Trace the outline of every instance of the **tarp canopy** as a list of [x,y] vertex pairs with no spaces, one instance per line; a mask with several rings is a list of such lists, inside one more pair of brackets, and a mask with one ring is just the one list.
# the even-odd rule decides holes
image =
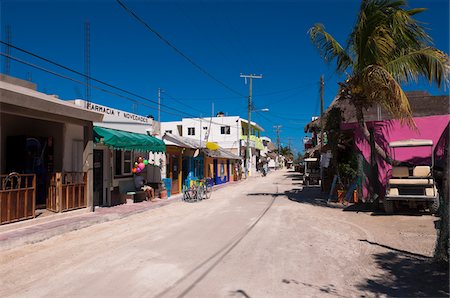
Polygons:
[[207,156],[214,158],[221,158],[238,160],[242,159],[241,157],[234,154],[222,148],[220,148],[216,150],[203,149],[203,150]]
[[97,143],[101,143],[106,145],[115,149],[127,150],[153,152],[166,152],[166,147],[163,141],[151,136],[142,134],[135,133],[112,129],[94,126],[94,141]]
[[236,159],[235,160],[241,159],[241,157],[230,152],[224,149],[217,145],[217,149],[211,150],[207,148],[207,143],[196,139],[178,136],[169,133],[165,133],[163,137],[164,140],[169,142],[168,145],[173,145],[184,148],[196,149],[200,149],[208,156],[214,158]]

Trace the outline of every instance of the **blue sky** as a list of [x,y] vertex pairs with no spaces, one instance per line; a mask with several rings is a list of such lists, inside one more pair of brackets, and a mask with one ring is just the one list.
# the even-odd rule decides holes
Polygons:
[[[293,148],[300,151],[304,125],[320,112],[319,81],[321,74],[325,76],[325,107],[331,102],[337,91],[337,82],[341,80],[333,65],[326,65],[310,42],[306,31],[315,23],[321,22],[337,40],[344,44],[356,18],[360,1],[293,1],[134,1],[122,0],[125,4],[180,50],[204,69],[231,88],[244,95],[248,95],[248,89],[239,73],[263,74],[263,79],[253,80],[253,98],[256,109],[269,108],[268,113],[254,112],[251,118],[266,129],[265,134],[275,140],[274,125],[282,125],[281,140],[286,146],[290,137]],[[42,1],[2,0],[0,4],[2,33],[1,40],[5,40],[5,26],[10,25],[13,44],[82,72],[84,71],[84,22],[89,19],[91,30],[91,76],[153,100],[157,100],[157,88],[164,88],[161,121],[178,120],[182,117],[211,115],[213,102],[215,112],[222,111],[229,115],[237,115],[247,118],[247,99],[239,97],[205,75],[126,13],[115,1]],[[419,15],[418,19],[424,22],[437,47],[449,53],[449,4],[447,0],[409,1],[409,7],[427,7],[428,11]],[[26,79],[31,76],[40,91],[58,95],[64,99],[83,98],[85,86],[77,84],[11,61],[11,75]],[[133,109],[133,102],[93,89],[91,98],[94,102],[129,111]],[[80,77],[12,49],[13,56],[83,81]],[[138,114],[157,116],[155,104],[146,101],[134,108]],[[406,90],[427,90],[433,94],[448,93],[422,83],[405,86]]]

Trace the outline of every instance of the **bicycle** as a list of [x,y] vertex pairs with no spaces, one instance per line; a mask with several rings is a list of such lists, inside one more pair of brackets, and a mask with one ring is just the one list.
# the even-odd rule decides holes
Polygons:
[[192,186],[183,186],[183,201],[190,202],[196,202],[200,201],[204,199],[209,199],[211,196],[213,181],[210,177],[205,179],[196,180],[192,181]]
[[199,185],[200,195],[202,199],[208,199],[211,197],[212,189],[214,183],[212,178],[205,178],[207,179],[202,179],[199,181]]

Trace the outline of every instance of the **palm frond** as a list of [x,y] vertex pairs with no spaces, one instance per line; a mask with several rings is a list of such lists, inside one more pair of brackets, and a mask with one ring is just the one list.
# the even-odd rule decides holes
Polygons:
[[392,115],[396,118],[401,120],[403,124],[405,122],[412,128],[416,128],[412,116],[412,111],[410,107],[408,99],[406,95],[399,84],[391,74],[383,67],[376,65],[370,65],[364,71],[360,81],[363,93],[371,105],[375,103],[379,103]]
[[312,42],[317,48],[325,61],[330,62],[337,57],[337,70],[344,72],[347,68],[353,64],[352,60],[344,49],[330,34],[325,31],[325,27],[321,24],[316,24],[308,30],[308,33]]
[[425,77],[431,84],[435,82],[439,89],[442,85],[445,88],[450,84],[450,60],[448,55],[437,49],[431,47],[427,47],[422,49],[410,51],[401,55],[395,59],[389,62],[384,66],[389,73],[400,83],[407,83],[411,81],[417,82],[419,76]]
[[350,36],[349,46],[355,50],[355,73],[359,73],[369,65],[383,65],[398,56],[398,52],[406,48],[422,48],[431,43],[431,39],[419,22],[412,17],[412,16],[425,10],[421,8],[409,10],[405,10],[402,6],[406,5],[406,1],[374,0],[362,1],[361,9],[359,13],[357,22]]

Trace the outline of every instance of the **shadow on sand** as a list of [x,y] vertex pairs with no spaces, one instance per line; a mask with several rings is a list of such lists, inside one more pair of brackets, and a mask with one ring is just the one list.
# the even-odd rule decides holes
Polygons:
[[372,256],[379,268],[384,272],[357,285],[358,290],[371,293],[375,296],[404,297],[449,297],[449,272],[448,267],[432,263],[431,258],[418,254],[408,252],[365,240],[360,240],[368,243],[386,248],[392,251],[381,253],[377,253]]
[[[450,293],[449,288],[449,270],[448,266],[444,266],[433,263],[430,257],[406,251],[363,239],[358,240],[360,241],[389,250],[388,252],[378,253],[372,255],[377,265],[382,271],[380,274],[364,281],[356,286],[358,289],[367,293],[371,296],[408,297],[449,297]],[[415,210],[411,210],[405,209],[398,213],[390,215],[378,210],[377,206],[371,203],[360,203],[347,206],[336,203],[327,203],[328,194],[323,194],[319,187],[305,187],[294,185],[293,188],[285,193],[289,200],[299,203],[330,208],[340,208],[348,212],[365,212],[369,213],[373,216],[396,216],[400,215],[417,216],[428,215],[428,213]]]

